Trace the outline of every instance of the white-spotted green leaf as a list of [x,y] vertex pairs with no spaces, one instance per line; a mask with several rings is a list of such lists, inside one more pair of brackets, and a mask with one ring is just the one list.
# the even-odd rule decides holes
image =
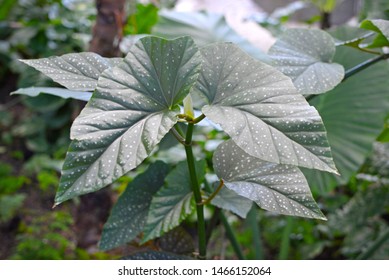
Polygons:
[[115,66],[122,62],[122,58],[105,58],[95,53],[87,52],[81,53],[73,53],[60,56],[54,56],[47,58],[24,60],[19,60],[22,62],[36,69],[52,79],[56,82],[71,90],[80,91],[92,91],[96,88],[98,79],[102,72],[107,69]]
[[192,237],[184,228],[179,226],[168,232],[158,239],[158,244],[159,248],[164,251],[182,255],[183,254],[192,254],[195,250],[194,241]]
[[131,241],[139,234],[141,233],[146,222],[148,212],[153,195],[163,186],[165,178],[170,170],[169,166],[161,161],[157,161],[148,167],[148,169],[143,173],[139,175],[130,183],[128,185],[125,191],[123,192],[114,206],[108,219],[104,226],[101,239],[99,245],[100,249],[107,250],[114,248]]
[[29,88],[21,88],[11,93],[11,95],[14,94],[20,94],[29,96],[34,97],[38,96],[40,94],[48,94],[56,96],[67,99],[67,98],[71,98],[84,101],[89,101],[92,95],[92,92],[80,91],[75,91],[62,88],[50,87],[31,87]]
[[378,33],[376,37],[374,39],[367,47],[372,48],[377,48],[382,47],[389,46],[389,21],[387,20],[377,19],[375,20],[365,20],[361,23],[360,27],[365,29],[374,31],[374,32]]
[[243,50],[252,56],[264,62],[269,63],[271,61],[268,55],[263,52],[237,33],[228,24],[223,15],[204,12],[181,12],[165,10],[159,11],[159,18],[157,23],[153,28],[152,33],[158,36],[169,38],[175,38],[178,36],[190,36],[193,38],[197,45],[201,47],[210,44],[220,42],[232,42],[237,45]]
[[[312,99],[311,104],[315,106],[319,112],[327,129],[328,139],[332,149],[334,160],[341,176],[336,176],[312,170],[303,170],[311,187],[328,192],[338,185],[347,183],[352,176],[356,174],[367,157],[371,152],[373,143],[383,129],[385,120],[389,111],[389,81],[388,77],[389,69],[389,63],[382,61],[350,77],[333,90],[324,95],[316,96]],[[356,65],[374,57],[374,55],[363,53],[357,50],[346,47],[339,47],[334,60],[343,65],[348,69]],[[340,38],[348,33],[354,34],[354,29],[349,28],[348,32],[342,28],[341,33],[337,32],[334,35]]]
[[227,188],[223,187],[215,197],[211,200],[211,204],[220,208],[231,211],[232,212],[245,219],[252,206],[252,201],[246,198],[239,195],[235,192]]
[[[144,235],[143,242],[159,237],[165,233],[176,227],[187,217],[192,213],[195,208],[195,203],[193,195],[188,167],[186,161],[179,163],[175,169],[166,177],[166,185],[156,193],[152,200],[148,216],[146,225],[144,229]],[[206,162],[203,160],[195,162],[195,165],[199,184],[204,180]]]
[[197,79],[201,61],[200,56],[194,43],[189,37],[183,37],[173,40],[167,40],[155,37],[145,37],[138,41],[130,52],[118,66],[108,69],[100,76],[97,88],[89,102],[74,122],[71,131],[72,142],[69,148],[62,171],[62,176],[56,198],[56,204],[82,194],[95,191],[106,186],[137,166],[146,158],[177,121],[177,115],[180,109],[177,105],[187,94]]
[[202,71],[196,88],[208,99],[210,104],[203,107],[202,112],[212,121],[220,125],[225,132],[229,134],[236,144],[249,154],[267,161],[278,163],[302,166],[332,172],[336,172],[328,142],[326,138],[326,132],[320,116],[314,107],[310,106],[302,95],[297,92],[290,79],[274,68],[254,59],[232,44],[224,43],[207,46],[201,50],[204,59]]
[[297,167],[285,165],[280,165],[263,161],[249,155],[237,146],[233,141],[229,140],[220,145],[215,152],[213,157],[214,169],[219,178],[223,179],[226,187],[240,195],[253,201],[260,207],[266,210],[280,214],[320,219],[325,219],[313,198],[306,180],[303,174]]
[[326,92],[332,89],[341,82],[344,76],[344,69],[342,65],[332,62],[335,52],[335,41],[329,34],[322,30],[306,29],[290,29],[282,35],[270,49],[269,54],[276,68],[286,75],[291,78],[294,84],[300,93],[304,95],[318,94]]

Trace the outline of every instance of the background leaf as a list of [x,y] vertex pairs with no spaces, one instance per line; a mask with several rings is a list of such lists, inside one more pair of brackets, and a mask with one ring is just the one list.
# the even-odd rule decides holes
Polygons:
[[[324,191],[329,191],[338,185],[347,183],[352,175],[356,173],[370,152],[374,141],[383,129],[384,121],[389,111],[389,81],[388,76],[389,70],[389,66],[387,62],[380,62],[353,76],[343,82],[333,90],[323,95],[316,96],[311,102],[318,110],[322,118],[327,130],[328,139],[332,149],[334,160],[341,176],[335,176],[317,171],[309,170],[303,170],[311,186]],[[339,47],[336,54],[335,61],[342,64],[348,69],[374,56],[346,47]],[[349,30],[353,33],[353,28]]]
[[204,106],[202,110],[206,117],[220,125],[227,134],[233,139],[235,143],[249,154],[267,161],[278,163],[297,165],[332,172],[336,169],[333,163],[324,126],[318,113],[314,107],[310,106],[302,95],[297,93],[290,79],[274,68],[254,59],[232,44],[222,43],[206,47],[201,50],[204,60],[204,66],[196,89],[208,98],[210,105]]
[[149,168],[143,173],[139,175],[127,186],[126,190],[122,193],[117,202],[114,206],[108,219],[104,226],[99,246],[103,250],[108,250],[117,247],[130,241],[136,237],[140,233],[141,233],[146,222],[147,216],[152,198],[153,195],[163,186],[165,178],[170,169],[168,165],[161,161],[157,161],[149,166]]
[[232,42],[238,45],[243,50],[252,56],[264,62],[270,62],[270,58],[263,52],[255,46],[235,32],[227,23],[223,15],[204,12],[180,12],[164,10],[159,12],[159,19],[157,24],[153,28],[152,33],[158,36],[169,38],[174,38],[187,35],[192,37],[199,46],[204,46],[212,43],[221,42]]
[[313,198],[308,185],[301,171],[296,167],[285,165],[280,165],[263,161],[249,155],[237,146],[233,141],[230,140],[220,145],[215,152],[213,157],[214,167],[215,171],[219,178],[223,179],[225,186],[234,191],[238,194],[255,202],[263,209],[280,214],[320,219],[325,219]]
[[[166,185],[157,192],[153,198],[151,204],[149,214],[147,219],[147,223],[144,229],[144,237],[142,241],[145,242],[160,236],[164,233],[169,231],[180,224],[182,221],[192,213],[195,207],[195,203],[191,186],[190,176],[186,161],[179,163],[175,169],[166,177]],[[206,163],[205,160],[195,162],[195,165],[199,184],[204,180]]]
[[62,176],[56,198],[56,204],[78,195],[95,191],[111,183],[121,176],[137,166],[147,157],[165,135],[177,121],[178,108],[177,103],[183,99],[196,81],[201,61],[194,42],[189,37],[184,37],[174,40],[166,40],[155,37],[145,37],[137,43],[121,64],[104,72],[99,79],[98,86],[91,99],[81,113],[74,122],[71,131],[72,140],[63,168]]
[[66,54],[62,56],[54,56],[47,58],[24,60],[19,60],[36,69],[52,79],[56,82],[71,90],[80,91],[92,91],[96,88],[98,79],[102,72],[107,69],[117,65],[123,60],[120,58],[104,58],[97,54],[89,52],[85,52],[81,53],[76,53]]
[[371,44],[370,44],[366,47],[373,48],[377,48],[382,47],[389,46],[389,21],[385,20],[378,19],[376,20],[365,20],[361,23],[360,27],[368,30],[371,30],[378,33]]
[[246,198],[239,195],[235,192],[227,188],[223,187],[216,196],[211,200],[211,204],[215,206],[232,212],[245,219],[252,206],[252,201]]
[[163,235],[158,241],[158,246],[164,251],[173,253],[181,255],[186,254],[190,254],[194,252],[195,248],[192,236],[182,227],[177,227]]
[[286,75],[290,77],[298,90],[302,95],[318,94],[326,92],[332,89],[341,82],[344,76],[344,69],[342,65],[335,63],[331,63],[335,54],[335,41],[329,34],[322,30],[310,29],[290,29],[283,34],[269,50],[269,54],[272,59],[276,68]]
[[11,93],[12,94],[21,94],[33,97],[35,97],[41,94],[48,94],[56,96],[67,99],[67,98],[71,98],[84,101],[89,101],[92,95],[92,92],[78,91],[74,91],[66,89],[53,87],[31,87],[29,88],[21,88]]

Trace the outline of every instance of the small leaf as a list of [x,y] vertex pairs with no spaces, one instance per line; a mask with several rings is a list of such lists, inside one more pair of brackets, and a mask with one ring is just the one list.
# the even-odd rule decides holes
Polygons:
[[172,254],[174,253],[155,251],[145,251],[147,252],[142,252],[121,258],[121,260],[192,260],[189,257],[180,255]]
[[104,226],[101,239],[99,246],[101,250],[108,250],[129,242],[141,233],[146,222],[147,216],[152,198],[153,195],[163,186],[165,178],[169,171],[169,166],[161,161],[158,161],[149,166],[149,167],[145,172],[139,175],[127,186],[126,190],[122,193],[117,202],[114,206],[108,219]]
[[182,255],[183,254],[190,254],[194,252],[195,248],[192,237],[185,229],[181,227],[177,227],[162,236],[158,241],[158,246],[164,251]]
[[210,203],[215,206],[232,212],[245,219],[252,206],[252,201],[246,198],[239,195],[235,192],[227,188],[223,187],[219,192],[213,199]]
[[78,53],[66,54],[60,57],[56,56],[47,58],[24,60],[19,60],[22,62],[36,69],[52,79],[56,82],[71,90],[80,91],[92,91],[96,88],[98,79],[102,72],[107,69],[115,66],[122,62],[122,58],[104,58],[97,54],[88,52]]
[[[166,185],[158,191],[152,200],[146,226],[144,229],[144,237],[142,241],[145,242],[159,236],[169,231],[178,225],[193,212],[195,205],[187,163],[186,161],[179,163],[175,169],[166,177]],[[195,163],[199,184],[204,180],[206,162],[202,160]]]
[[67,98],[71,98],[84,101],[88,101],[91,97],[92,96],[92,92],[79,91],[74,91],[66,89],[61,88],[49,87],[32,87],[28,88],[21,88],[11,93],[11,95],[14,94],[21,94],[33,97],[35,97],[41,94],[48,94],[60,97],[67,99]]
[[389,21],[385,20],[378,19],[376,20],[365,20],[361,23],[360,27],[365,29],[374,31],[374,32],[378,33],[376,37],[374,39],[372,43],[367,46],[369,48],[378,48],[382,47],[389,46]]
[[331,62],[335,54],[335,41],[329,34],[321,30],[299,29],[290,29],[282,35],[269,50],[269,56],[273,59],[275,67],[286,75],[291,78],[298,91],[303,95],[318,94],[326,92],[332,89],[341,82],[344,76],[344,69],[342,65]]
[[174,125],[177,121],[177,115],[180,109],[177,105],[187,94],[196,81],[201,63],[200,56],[194,43],[189,37],[184,37],[173,40],[166,40],[155,37],[145,37],[138,41],[132,50],[118,66],[109,69],[100,76],[97,88],[89,102],[74,122],[71,131],[72,142],[69,148],[63,168],[62,176],[56,198],[56,204],[82,194],[95,191],[104,187],[139,165],[151,152]]
[[280,214],[320,219],[326,220],[324,216],[321,212],[314,200],[310,191],[308,184],[300,170],[296,167],[285,165],[280,165],[263,161],[249,155],[237,146],[233,141],[230,140],[220,145],[215,152],[213,157],[214,167],[215,171],[219,178],[223,179],[226,186],[238,194],[255,202],[263,209]]
[[230,135],[236,144],[249,154],[264,160],[279,163],[296,165],[323,170],[336,173],[336,169],[332,159],[330,148],[326,136],[325,129],[319,114],[314,107],[310,106],[302,95],[297,93],[290,79],[272,67],[258,61],[243,52],[237,47],[231,44],[225,43],[211,45],[200,50],[204,59],[202,72],[196,89],[208,98],[210,104],[203,107],[202,112],[212,121],[220,125],[226,133]]

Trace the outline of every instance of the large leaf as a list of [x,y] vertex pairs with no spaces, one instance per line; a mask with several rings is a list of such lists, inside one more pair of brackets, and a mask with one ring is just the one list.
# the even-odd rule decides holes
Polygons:
[[[151,204],[146,226],[145,225],[143,242],[153,239],[172,229],[177,226],[192,213],[195,207],[195,203],[191,186],[190,176],[186,160],[179,163],[175,169],[166,177],[166,185],[157,192],[153,198]],[[195,162],[195,165],[199,184],[204,180],[206,162],[203,160]]]
[[304,97],[296,91],[290,79],[274,68],[254,59],[232,44],[220,43],[203,48],[201,52],[204,58],[203,67],[197,88],[208,100],[210,105],[204,106],[202,111],[210,120],[220,125],[243,150],[251,155],[270,162],[296,165],[328,171],[335,172],[336,168],[333,163],[323,123],[316,109],[308,104]]
[[368,29],[366,30],[371,30],[378,33],[371,44],[370,43],[368,47],[372,48],[376,48],[380,47],[389,46],[389,21],[380,19],[378,20],[366,20],[361,23],[361,28]]
[[341,82],[344,76],[344,69],[342,65],[331,62],[335,54],[335,41],[329,34],[321,30],[309,29],[290,29],[282,35],[269,50],[269,54],[273,61],[276,68],[286,75],[290,77],[299,92],[305,95],[324,93],[332,89]]
[[137,166],[146,158],[177,121],[176,115],[180,112],[177,104],[186,96],[197,79],[201,61],[200,56],[194,43],[189,37],[184,37],[173,40],[166,40],[155,37],[145,37],[137,43],[121,64],[106,71],[99,78],[97,89],[91,99],[73,124],[71,131],[72,142],[65,160],[59,188],[56,198],[56,204],[78,195],[95,191],[111,183],[121,176]]
[[108,220],[104,226],[99,246],[103,250],[112,249],[128,242],[135,238],[140,233],[141,233],[146,222],[148,212],[153,195],[163,186],[165,178],[169,171],[169,166],[161,161],[158,161],[149,166],[149,167],[145,172],[139,175],[127,186],[126,190],[122,193],[117,202],[114,206]]
[[96,88],[98,79],[102,72],[107,69],[115,66],[122,62],[122,58],[104,58],[97,54],[88,52],[78,53],[66,54],[62,56],[55,56],[47,58],[24,60],[20,60],[28,65],[33,67],[58,83],[71,90],[80,91],[92,91]]
[[235,192],[227,188],[222,188],[219,192],[213,199],[211,202],[211,204],[220,208],[231,211],[232,212],[245,219],[252,206],[252,201],[246,198],[239,195]]
[[[316,107],[322,117],[326,127],[329,141],[331,145],[335,163],[342,177],[340,177],[311,170],[304,171],[311,186],[327,191],[338,185],[347,183],[352,175],[356,173],[372,149],[372,144],[383,129],[384,121],[389,111],[389,78],[388,80],[389,66],[387,62],[381,62],[349,78],[333,90],[323,95],[317,96],[312,100],[312,104]],[[336,55],[335,60],[345,66],[345,68],[350,68],[372,57],[373,56],[353,49],[345,47],[339,47]]]
[[263,161],[249,155],[237,146],[233,141],[230,140],[220,145],[215,152],[213,157],[214,167],[215,171],[219,178],[223,179],[226,187],[234,191],[238,194],[255,202],[262,208],[266,210],[281,214],[321,219],[325,219],[313,198],[306,180],[303,174],[297,167],[285,165],[280,165]]
[[71,98],[80,100],[85,101],[89,101],[92,95],[92,92],[78,91],[74,91],[66,89],[53,87],[31,87],[29,88],[21,88],[11,93],[12,94],[21,94],[33,97],[35,97],[41,94],[46,93],[44,94],[49,94],[67,99],[67,98]]
[[195,250],[194,241],[191,235],[182,227],[177,227],[162,236],[158,241],[158,246],[164,251],[182,255],[183,254],[192,254]]
[[157,24],[153,28],[153,34],[163,37],[172,38],[188,35],[192,37],[199,46],[204,46],[212,43],[221,42],[232,42],[238,45],[242,49],[254,57],[264,62],[270,62],[269,57],[259,49],[235,32],[227,23],[223,15],[204,12],[180,12],[164,10],[159,12],[159,19]]

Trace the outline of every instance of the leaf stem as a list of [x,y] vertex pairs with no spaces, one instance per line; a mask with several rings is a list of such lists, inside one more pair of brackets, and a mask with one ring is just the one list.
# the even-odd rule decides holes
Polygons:
[[204,206],[201,204],[202,200],[201,192],[196,173],[194,157],[192,147],[192,138],[194,127],[194,123],[188,123],[187,131],[186,135],[185,144],[185,148],[187,159],[187,161],[190,177],[192,189],[196,203],[197,220],[197,224],[199,248],[199,254],[198,259],[206,259],[206,234],[204,214]]
[[207,199],[200,204],[203,204],[204,205],[209,203],[220,191],[224,185],[224,182],[221,178],[220,181],[219,185],[215,191],[207,198],[209,199]]
[[262,260],[264,259],[263,250],[263,246],[262,244],[260,230],[258,221],[257,216],[257,209],[256,205],[253,205],[247,216],[247,220],[252,231],[254,247],[255,251],[255,259],[258,260]]
[[186,145],[185,141],[185,137],[184,139],[179,132],[175,129],[175,128],[174,126],[171,130],[171,131],[173,135],[177,140],[179,142],[184,145]]
[[382,60],[388,59],[389,57],[389,53],[384,53],[380,55],[371,59],[365,61],[349,69],[345,72],[345,76],[343,80],[344,81],[353,75],[357,73]]
[[282,239],[281,242],[281,246],[279,256],[279,260],[284,260],[288,258],[290,246],[290,235],[292,230],[293,224],[293,218],[289,216],[287,217],[286,218],[286,225],[283,231]]
[[223,224],[226,231],[226,234],[237,256],[240,260],[244,260],[245,258],[242,251],[240,246],[238,242],[235,234],[231,227],[231,225],[229,224],[227,219],[223,212],[221,210],[220,215],[221,222],[223,223]]

